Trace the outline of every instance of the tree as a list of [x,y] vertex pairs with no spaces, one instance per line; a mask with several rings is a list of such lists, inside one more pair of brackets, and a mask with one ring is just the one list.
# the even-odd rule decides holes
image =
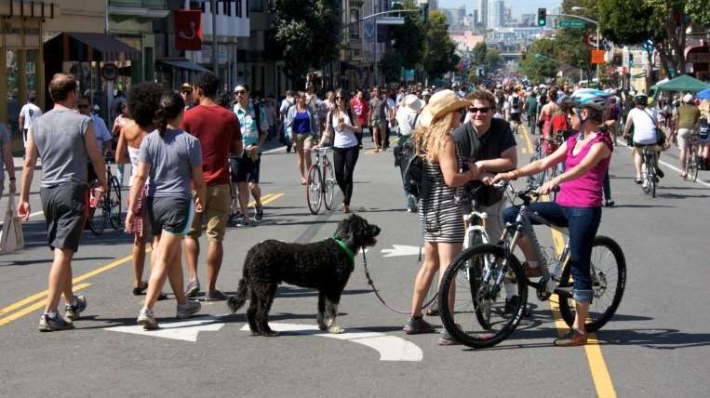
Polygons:
[[445,16],[439,11],[432,11],[429,15],[427,26],[426,24],[424,43],[422,54],[421,65],[422,69],[427,72],[430,78],[436,78],[441,76],[445,73],[454,70],[460,59],[455,53],[456,47],[449,35]]
[[396,51],[387,51],[384,55],[380,60],[378,64],[379,69],[386,81],[390,82],[394,81],[398,81],[400,77],[402,68],[404,67],[404,60],[400,52]]
[[504,61],[498,50],[494,48],[487,50],[485,55],[484,62],[485,67],[489,71],[494,71],[498,69],[503,65]]
[[283,48],[284,64],[284,72],[293,82],[305,76],[311,68],[319,68],[325,63],[337,58],[337,51],[340,40],[342,28],[341,13],[341,2],[336,0],[275,0],[271,1],[272,11],[276,16],[276,41]]
[[[405,13],[404,16],[405,24],[400,26],[390,26],[389,36],[393,41],[392,49],[398,53],[403,62],[402,66],[408,69],[414,69],[420,63],[424,39],[424,25],[420,18],[419,13]],[[402,4],[403,10],[418,10],[419,8],[414,0],[405,0]]]
[[530,81],[534,84],[544,83],[549,78],[554,78],[558,69],[558,63],[555,58],[555,41],[548,39],[538,39],[532,43],[531,47],[527,51],[526,59],[520,62],[520,69],[522,74],[527,76]]
[[487,50],[487,46],[485,42],[478,42],[474,47],[472,51],[474,65],[484,65],[486,57]]
[[659,54],[663,68],[669,76],[674,76],[685,71],[685,64],[686,28],[692,24],[704,26],[710,23],[710,8],[707,0],[645,0],[634,2],[630,2],[622,0],[599,0],[599,16],[602,32],[617,44],[635,45],[650,40]]

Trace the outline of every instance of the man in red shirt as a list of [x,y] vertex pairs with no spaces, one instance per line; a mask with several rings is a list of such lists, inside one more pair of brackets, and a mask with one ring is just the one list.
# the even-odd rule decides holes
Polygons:
[[183,247],[187,260],[189,279],[186,293],[187,297],[193,297],[201,290],[197,274],[197,266],[200,249],[198,238],[201,234],[203,220],[207,225],[206,232],[209,244],[207,258],[207,267],[208,289],[205,295],[205,301],[225,300],[226,296],[215,287],[223,257],[222,243],[226,230],[229,209],[231,204],[229,157],[230,152],[238,156],[242,151],[242,140],[239,122],[234,113],[216,104],[214,100],[219,89],[219,79],[213,74],[205,73],[199,78],[192,91],[194,103],[200,104],[185,113],[182,128],[199,139],[203,155],[203,174],[207,187],[206,202],[202,213],[196,213],[191,232],[183,241]]
[[[351,99],[351,107],[357,118],[360,126],[369,126],[369,107],[368,103],[364,98],[364,94],[362,90],[358,90],[355,98]],[[360,149],[362,149],[362,132],[355,134],[357,138]]]

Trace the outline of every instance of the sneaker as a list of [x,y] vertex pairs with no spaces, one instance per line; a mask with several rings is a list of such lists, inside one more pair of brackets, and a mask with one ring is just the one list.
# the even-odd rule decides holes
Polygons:
[[243,216],[237,220],[236,226],[239,227],[247,227],[251,226],[251,223],[247,217]]
[[190,281],[187,287],[186,292],[185,294],[187,298],[191,298],[196,296],[200,291],[200,285],[199,281],[195,280],[195,281]]
[[461,343],[454,339],[447,330],[444,330],[440,332],[440,336],[438,341],[438,345],[443,346],[445,346],[460,345]]
[[65,304],[65,317],[71,322],[80,318],[80,314],[85,310],[87,306],[87,302],[85,296],[81,295],[77,295],[79,296],[75,296],[76,301],[76,305]]
[[574,329],[570,329],[567,334],[559,338],[555,339],[554,344],[555,346],[562,347],[576,346],[585,345],[587,341],[587,333],[583,334]]
[[432,333],[435,331],[434,327],[422,318],[420,316],[419,318],[411,317],[403,327],[403,331],[407,334],[415,334]]
[[187,300],[186,304],[182,305],[178,304],[177,307],[177,311],[176,318],[181,319],[188,318],[195,314],[199,312],[201,308],[201,304],[199,302],[191,300]]
[[158,329],[159,327],[158,323],[153,314],[152,310],[144,307],[140,310],[139,315],[137,319],[137,323],[142,326],[146,330],[151,330]]
[[39,327],[39,331],[44,332],[49,332],[63,330],[73,329],[74,327],[73,323],[67,321],[62,317],[57,314],[54,318],[49,317],[48,314],[42,314],[40,318]]
[[612,200],[610,199],[605,201],[605,206],[608,207],[613,207],[615,204],[616,203]]
[[223,301],[228,299],[229,298],[225,294],[218,290],[215,290],[206,292],[204,297],[204,301]]
[[255,214],[254,219],[257,221],[261,221],[263,218],[264,213],[263,208],[263,204],[262,206],[256,207],[255,208]]

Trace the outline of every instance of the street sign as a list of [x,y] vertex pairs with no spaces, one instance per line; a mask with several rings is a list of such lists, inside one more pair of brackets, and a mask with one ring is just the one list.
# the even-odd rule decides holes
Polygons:
[[585,26],[585,22],[581,20],[561,20],[558,22],[558,26],[562,28],[584,28]]
[[604,58],[605,52],[602,50],[591,50],[591,63],[594,64],[600,64],[604,63]]
[[404,25],[405,22],[403,17],[379,17],[377,20],[377,24],[380,25]]

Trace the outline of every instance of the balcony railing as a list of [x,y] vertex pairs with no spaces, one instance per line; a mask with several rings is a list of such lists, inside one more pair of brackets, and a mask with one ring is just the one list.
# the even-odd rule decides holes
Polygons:
[[154,9],[159,10],[166,9],[166,0],[109,0],[109,6],[114,7],[139,8],[143,8]]

